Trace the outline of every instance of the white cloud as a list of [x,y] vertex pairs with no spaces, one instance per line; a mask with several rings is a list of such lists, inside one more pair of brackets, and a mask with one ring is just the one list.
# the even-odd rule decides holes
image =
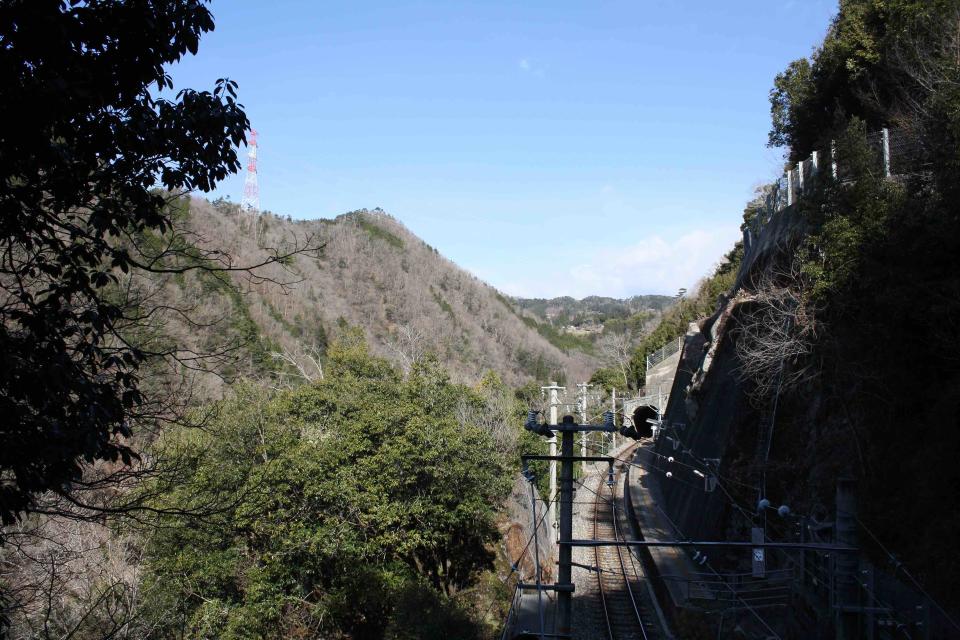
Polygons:
[[656,234],[628,244],[576,249],[576,256],[589,256],[581,260],[574,259],[569,267],[557,269],[553,268],[547,273],[529,272],[529,277],[519,279],[515,272],[506,278],[499,278],[486,269],[487,281],[508,294],[525,297],[552,297],[566,295],[581,298],[590,295],[610,296],[619,298],[643,294],[675,294],[682,286],[692,292],[699,281],[710,273],[740,237],[740,230],[734,222],[705,229],[695,229],[671,238]]
[[521,58],[518,62],[518,67],[522,72],[539,77],[543,77],[545,73],[545,68],[542,64],[537,64],[529,58]]

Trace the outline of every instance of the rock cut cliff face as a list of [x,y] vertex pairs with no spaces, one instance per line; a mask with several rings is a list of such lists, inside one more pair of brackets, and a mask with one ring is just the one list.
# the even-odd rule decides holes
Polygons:
[[[749,539],[750,514],[755,512],[758,496],[763,492],[776,502],[811,507],[820,500],[820,489],[825,491],[829,482],[813,488],[801,481],[817,475],[807,463],[818,456],[797,445],[797,424],[809,418],[810,400],[819,394],[815,388],[777,385],[778,376],[791,381],[790,372],[795,363],[786,358],[774,368],[773,378],[759,385],[744,365],[743,341],[747,339],[745,327],[767,302],[761,288],[770,284],[770,275],[787,272],[794,247],[804,238],[805,222],[788,209],[772,220],[757,238],[745,233],[745,254],[732,289],[719,297],[715,313],[689,326],[665,419],[667,426],[657,444],[657,452],[705,470],[709,467],[719,472],[720,486],[712,492],[705,491],[702,478],[681,467],[674,476],[676,482],[665,481],[663,487],[669,513],[685,536],[702,539]],[[768,386],[778,389],[774,394],[766,393]]]
[[[932,584],[950,582],[948,566],[960,566],[955,554],[936,558],[915,537],[915,530],[947,532],[958,520],[944,505],[956,503],[956,491],[937,479],[954,464],[946,462],[946,451],[956,451],[960,402],[956,372],[920,357],[931,343],[911,334],[924,325],[902,322],[896,341],[879,343],[862,327],[863,313],[811,307],[810,297],[797,280],[796,255],[809,230],[801,212],[794,208],[780,211],[757,238],[747,238],[745,255],[733,289],[720,297],[715,314],[690,326],[665,418],[669,426],[657,444],[657,452],[704,467],[707,462],[719,470],[720,487],[712,493],[704,491],[698,479],[680,469],[664,486],[668,512],[687,537],[748,539],[760,497],[766,497],[774,507],[788,505],[792,513],[820,520],[832,520],[836,487],[840,478],[854,478],[862,519],[885,539],[887,546],[897,545],[913,566],[926,567]],[[891,298],[885,291],[876,292],[879,307],[908,318],[923,313],[914,300]],[[775,536],[792,535],[788,522],[774,515],[766,520]],[[866,545],[877,563],[887,562],[887,555]],[[733,558],[731,568],[746,568],[745,558]],[[830,327],[822,327],[823,317],[831,320]],[[757,329],[758,318],[769,325]]]

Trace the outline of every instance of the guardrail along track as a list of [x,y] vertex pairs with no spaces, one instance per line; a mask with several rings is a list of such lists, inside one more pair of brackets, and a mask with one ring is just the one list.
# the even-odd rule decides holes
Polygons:
[[[595,547],[599,600],[603,610],[607,634],[611,640],[654,640],[661,637],[654,612],[649,602],[649,591],[641,582],[644,578],[642,567],[626,547]],[[617,506],[616,489],[622,485],[621,465],[617,465],[612,489],[602,482],[595,496],[593,530],[594,537],[602,539],[627,539],[621,530],[621,508]],[[628,457],[631,452],[625,452],[624,457]]]

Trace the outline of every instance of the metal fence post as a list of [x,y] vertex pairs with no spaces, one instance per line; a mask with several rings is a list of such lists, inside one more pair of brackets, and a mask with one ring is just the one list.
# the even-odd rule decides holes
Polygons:
[[838,177],[838,169],[836,157],[836,144],[834,140],[831,140],[831,164],[832,176],[835,181]]
[[891,164],[890,147],[889,128],[883,128],[882,131],[883,158],[884,176],[888,178],[891,176]]

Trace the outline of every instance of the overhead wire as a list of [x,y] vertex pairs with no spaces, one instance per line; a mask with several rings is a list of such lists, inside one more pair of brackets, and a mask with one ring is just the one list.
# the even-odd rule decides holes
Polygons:
[[[514,574],[518,571],[521,566],[522,561],[528,550],[538,533],[541,526],[549,511],[545,508],[542,513],[539,520],[534,523],[534,530],[528,539],[516,561],[511,561],[511,570],[505,578],[500,579],[502,584],[506,584]],[[559,498],[559,494],[549,501],[537,496],[537,500],[544,503],[547,508],[553,502],[557,502]],[[496,602],[494,600],[488,607],[484,614],[483,619],[489,614]],[[514,589],[520,593],[519,601],[522,601],[523,592],[518,583]],[[507,616],[507,624],[509,621],[510,615],[514,608],[514,603],[511,601],[511,606]],[[506,624],[502,636],[506,633]],[[548,592],[548,598],[550,597]]]
[[[651,468],[642,463],[634,462],[628,459],[612,456],[616,460],[628,466],[640,468],[650,471]],[[695,489],[703,490],[702,485],[690,483],[682,479],[671,476],[670,481],[685,485]],[[668,471],[658,466],[653,465],[651,470],[659,471],[665,473]],[[602,451],[594,447],[593,449],[595,453],[602,453]],[[688,467],[690,465],[682,465]]]
[[[779,640],[780,636],[761,615],[742,598],[731,585],[726,582],[721,574],[707,561],[704,565],[730,590],[733,595],[771,634]],[[690,540],[662,508],[658,505],[654,505],[667,520],[681,538],[688,541]]]
[[[695,455],[692,450],[683,443],[678,434],[674,434],[683,448],[682,452],[704,465],[702,469],[696,466],[687,464],[674,459],[670,463],[699,472],[708,471],[716,480],[716,485],[720,488],[726,499],[750,524],[755,524],[755,517],[736,501],[720,480],[731,481],[731,479],[720,476],[717,469]],[[719,578],[741,604],[770,632],[779,637],[762,616],[741,597],[732,586],[723,581],[721,574],[708,564],[708,568]],[[897,628],[905,633],[906,626],[896,615],[893,608],[880,599],[878,595],[865,584],[857,580],[857,583],[877,605],[889,612],[897,623]],[[904,572],[924,595],[928,598],[954,627],[960,627],[922,587],[904,567]],[[800,568],[816,582],[819,578],[804,566],[798,564],[786,551],[781,550],[785,558],[792,566]],[[650,471],[651,467],[620,456],[609,456],[621,463]],[[679,528],[659,505],[654,505],[682,538],[686,538]],[[896,563],[896,559],[886,549],[875,535],[858,519],[861,525]],[[580,486],[600,499],[613,505],[612,502],[587,486],[585,482],[581,482]],[[669,461],[669,457],[646,448],[641,450],[655,458]],[[704,489],[700,486],[672,477],[670,479],[695,489]],[[587,443],[587,447],[596,453],[609,454],[595,445]],[[664,469],[653,463],[651,469],[664,473]],[[756,487],[733,480],[733,482],[752,488]],[[772,540],[764,529],[764,536],[768,541]],[[574,504],[588,504],[581,501]],[[546,504],[550,504],[541,499]]]
[[[727,500],[731,504],[749,524],[756,524],[756,516],[751,514],[741,505],[734,499],[727,489],[718,479],[717,486],[721,489]],[[857,580],[857,584],[873,599],[874,603],[888,610],[898,624],[898,628],[902,630],[905,626],[901,619],[894,613],[894,608],[882,601],[873,590],[872,590],[865,584]],[[794,569],[799,568],[809,577],[816,581],[818,578],[811,570],[799,563],[785,550],[781,549],[775,549]],[[772,542],[774,540],[767,534],[766,525],[766,519],[764,519],[763,535],[766,541]]]
[[[894,609],[879,598],[869,587],[858,580],[858,585],[866,591],[876,604],[890,612],[898,624],[898,628],[903,629],[906,625],[893,613]],[[718,481],[718,485],[731,505],[751,524],[755,524],[755,518],[748,513],[742,506],[735,501],[726,489]],[[814,580],[819,579],[810,570],[797,563],[787,552],[781,549],[777,549],[794,568],[798,567]],[[677,525],[659,505],[653,505],[663,515],[682,538],[686,538]],[[614,458],[628,465],[648,469],[643,465],[613,456]],[[702,487],[673,478],[670,481],[677,481],[692,488],[702,490]],[[727,585],[745,607],[750,608],[746,601],[737,595],[732,587]],[[713,567],[709,567],[712,572],[722,580],[722,575],[716,571]],[[773,541],[764,530],[764,538],[768,541]],[[654,468],[659,471],[664,471],[658,467]]]
[[953,627],[960,631],[960,626],[928,592],[923,587],[915,577],[911,574],[903,563],[892,554],[889,550],[871,530],[858,517],[854,516],[859,525],[861,526],[894,564],[895,568],[895,575],[897,571],[902,571],[904,574],[914,585],[938,610]]
[[[775,637],[779,639],[781,637],[776,632],[756,610],[740,596],[733,587],[724,581],[722,575],[713,568],[708,562],[706,565],[732,593],[735,599],[739,601],[747,610],[751,612],[766,629]],[[680,529],[659,505],[654,505],[664,516],[670,524],[679,535],[681,539],[690,540]],[[625,459],[613,457],[628,465],[642,467],[642,466]]]

